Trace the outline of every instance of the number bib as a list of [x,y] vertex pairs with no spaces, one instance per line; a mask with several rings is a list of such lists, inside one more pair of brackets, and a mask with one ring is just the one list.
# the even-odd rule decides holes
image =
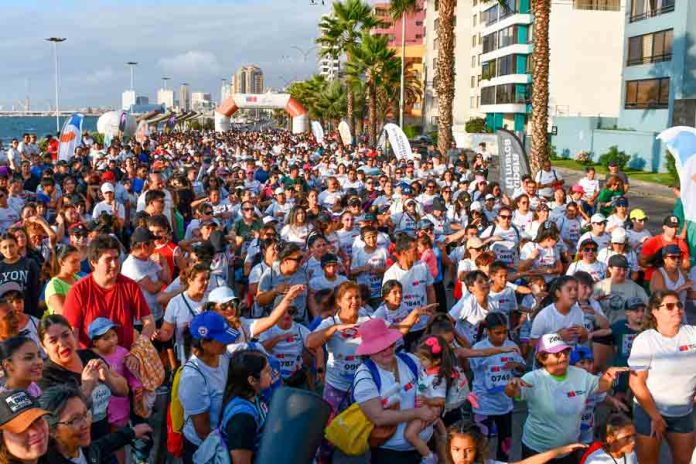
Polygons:
[[485,373],[484,382],[486,390],[490,393],[496,393],[504,391],[505,387],[512,377],[510,370],[505,369],[503,363],[487,366]]

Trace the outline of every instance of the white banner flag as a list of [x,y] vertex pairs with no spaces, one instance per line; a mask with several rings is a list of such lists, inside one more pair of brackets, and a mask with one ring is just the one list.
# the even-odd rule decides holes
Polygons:
[[663,141],[674,158],[680,181],[680,194],[684,210],[685,219],[689,221],[696,221],[696,128],[685,126],[677,126],[664,130],[656,137]]
[[59,141],[59,146],[58,159],[67,161],[74,155],[76,147],[81,140],[82,127],[84,116],[80,113],[75,113],[68,118],[65,123],[62,130]]
[[400,127],[398,125],[391,123],[387,123],[384,127],[393,151],[398,160],[405,159],[409,160],[413,159],[413,154],[407,137]]
[[324,137],[324,132],[320,122],[318,121],[311,121],[311,130],[316,140],[319,144],[323,143]]

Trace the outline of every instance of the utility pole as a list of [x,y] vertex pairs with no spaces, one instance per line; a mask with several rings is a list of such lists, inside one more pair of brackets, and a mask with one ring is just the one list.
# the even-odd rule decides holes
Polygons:
[[65,41],[67,38],[55,37],[51,37],[44,40],[53,43],[54,64],[55,80],[55,106],[56,128],[56,133],[60,132],[59,109],[59,72],[58,63],[57,44]]

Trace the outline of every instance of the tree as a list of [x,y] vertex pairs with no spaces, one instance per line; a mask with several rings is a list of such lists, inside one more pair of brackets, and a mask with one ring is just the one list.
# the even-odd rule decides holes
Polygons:
[[437,37],[438,43],[438,53],[436,65],[435,85],[438,107],[438,148],[441,153],[446,153],[450,146],[453,138],[452,128],[455,73],[454,68],[454,11],[456,4],[456,0],[439,0]]
[[346,93],[340,81],[331,81],[325,83],[318,96],[315,103],[316,109],[321,115],[321,119],[330,122],[333,130],[336,130],[341,118],[345,114],[346,108]]
[[[337,58],[342,55],[346,55],[346,61],[351,61],[352,52],[354,48],[360,45],[360,41],[364,31],[368,31],[382,24],[374,15],[369,4],[361,0],[346,0],[342,2],[338,1],[333,3],[331,15],[323,17],[319,25],[322,34],[316,41],[321,47],[322,55]],[[349,85],[347,92],[347,119],[353,126],[354,97]]]
[[388,39],[383,36],[372,36],[369,31],[364,31],[359,46],[352,49],[351,60],[346,65],[346,73],[353,78],[364,78],[368,110],[368,135],[369,143],[374,146],[376,142],[377,120],[377,87],[388,68],[394,64],[395,52],[388,47]]
[[405,30],[405,22],[407,14],[417,11],[419,0],[391,0],[390,13],[394,20],[401,18],[401,55],[400,70],[399,121],[400,126],[403,127],[403,116],[405,104],[405,67],[406,63],[405,48],[406,37]]
[[548,114],[549,92],[549,68],[550,58],[549,35],[549,24],[551,9],[551,0],[532,0],[531,5],[534,18],[533,32],[534,40],[534,48],[532,56],[532,97],[531,134],[532,138],[530,158],[531,169],[534,174],[539,171],[545,160],[549,159],[548,146]]

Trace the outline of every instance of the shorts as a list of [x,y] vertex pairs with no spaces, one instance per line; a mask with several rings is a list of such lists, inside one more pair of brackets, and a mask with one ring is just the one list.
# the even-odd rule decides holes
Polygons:
[[[690,433],[694,431],[694,421],[693,412],[683,416],[672,417],[661,415],[667,424],[666,431],[668,433]],[[636,429],[636,433],[646,436],[651,436],[651,418],[639,404],[634,403],[633,407],[634,423]]]

